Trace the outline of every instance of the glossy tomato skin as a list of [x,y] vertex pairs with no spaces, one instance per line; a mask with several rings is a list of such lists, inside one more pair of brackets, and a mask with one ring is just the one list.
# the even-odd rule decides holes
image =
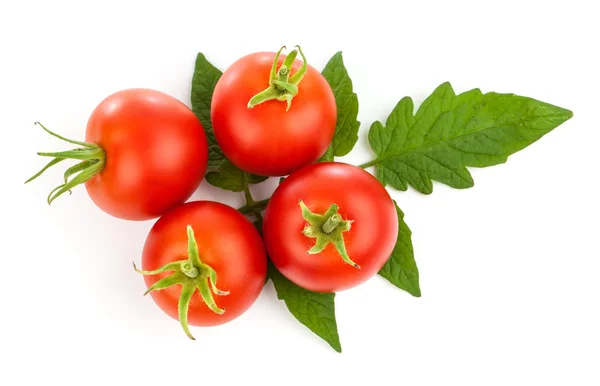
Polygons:
[[[152,228],[146,240],[143,251],[142,262],[143,270],[155,270],[173,261],[187,259],[187,239],[186,228],[188,224],[193,227],[201,261],[210,266],[217,272],[217,285],[219,289],[231,292],[226,296],[214,296],[217,305],[227,310],[219,316],[207,307],[198,291],[194,293],[189,306],[188,321],[190,325],[201,326],[211,326],[223,324],[236,318],[246,311],[258,297],[266,280],[267,260],[263,244],[259,233],[249,220],[236,210],[224,204],[210,201],[197,201],[184,204],[168,212],[159,219]],[[178,303],[182,285],[175,285],[166,289],[151,292],[153,299],[164,312],[178,321]],[[157,281],[173,273],[167,272],[163,274],[144,276],[145,283],[148,288]]]
[[[398,231],[398,221],[394,203],[385,188],[369,173],[355,166],[343,163],[328,162],[309,165],[294,173],[282,182],[271,198],[264,215],[263,234],[266,248],[269,256],[275,265],[288,279],[307,289],[318,292],[335,292],[351,288],[367,280],[378,272],[390,256],[396,242]],[[353,220],[351,229],[343,234],[349,258],[362,267],[357,269],[344,262],[332,244],[328,245],[323,251],[317,254],[306,254],[315,243],[315,239],[306,237],[302,232],[307,223],[302,216],[299,204],[301,199],[313,213],[323,214],[333,202],[339,206],[339,213],[344,220]]]
[[[286,112],[286,102],[271,100],[249,109],[247,106],[249,99],[269,86],[269,74],[276,54],[271,52],[261,52],[244,56],[228,68],[218,81],[214,91],[211,107],[211,118],[216,139],[227,158],[240,168],[255,174],[266,176],[284,176],[306,165],[317,161],[324,153],[332,140],[336,125],[337,113],[334,95],[327,81],[316,69],[309,65],[307,73],[299,85],[299,92],[293,99],[291,108]],[[302,61],[296,60],[292,67],[292,75],[301,67]],[[283,61],[286,55],[280,55],[279,66]]]
[[110,95],[95,108],[88,121],[85,141],[97,144],[106,151],[106,163],[104,169],[97,175],[86,183],[88,194],[97,206],[110,215],[127,220],[145,220],[158,217],[173,207],[186,201],[199,186],[207,169],[208,155],[207,139],[201,124],[193,112],[182,102],[164,93],[148,89],[127,89]]

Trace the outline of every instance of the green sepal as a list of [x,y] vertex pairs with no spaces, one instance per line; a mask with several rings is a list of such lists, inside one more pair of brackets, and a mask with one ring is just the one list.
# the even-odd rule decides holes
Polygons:
[[188,315],[189,305],[192,297],[195,291],[196,287],[194,284],[195,283],[187,282],[182,284],[182,288],[178,305],[178,314],[180,321],[181,326],[186,334],[190,339],[195,340],[189,329],[188,322]]
[[[48,129],[37,121],[35,124],[41,126],[44,131],[57,138],[69,143],[81,146],[82,147],[60,152],[37,152],[38,155],[46,157],[53,157],[53,159],[49,162],[38,172],[27,180],[25,183],[29,183],[39,177],[49,168],[67,159],[79,160],[79,163],[68,168],[63,175],[64,183],[58,186],[51,191],[47,198],[48,204],[66,192],[71,192],[71,189],[90,180],[100,172],[104,168],[106,156],[105,152],[102,148],[95,144],[68,139],[53,132]],[[67,180],[74,175],[75,175],[71,181]]]
[[62,158],[54,158],[44,166],[41,170],[31,177],[26,181],[25,182],[26,184],[32,181],[38,177],[44,172],[51,167],[64,160],[66,159]]
[[175,271],[175,273],[157,281],[151,286],[147,290],[144,294],[144,296],[151,292],[156,290],[160,290],[168,288],[176,284],[184,284],[186,277],[186,275],[179,271]]
[[102,170],[104,166],[104,160],[93,162],[90,167],[85,168],[71,180],[62,185],[58,187],[58,191],[52,194],[48,198],[48,204],[49,204],[64,193],[72,189],[77,186],[86,182],[92,178]]

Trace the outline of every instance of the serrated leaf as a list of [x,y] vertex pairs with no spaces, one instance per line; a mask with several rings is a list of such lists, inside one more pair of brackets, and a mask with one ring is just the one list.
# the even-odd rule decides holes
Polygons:
[[322,74],[328,82],[333,91],[336,102],[337,112],[337,119],[336,130],[331,144],[325,154],[321,157],[320,161],[333,161],[335,157],[340,157],[349,153],[353,148],[358,139],[358,131],[361,123],[357,120],[358,112],[358,100],[357,96],[353,91],[353,85],[343,62],[342,51],[335,54],[329,61],[323,70]]
[[414,252],[411,237],[412,233],[404,220],[404,214],[395,201],[394,202],[396,208],[398,219],[398,237],[393,251],[391,256],[379,272],[380,275],[399,288],[404,290],[416,297],[421,297],[421,292],[419,282],[419,273],[414,256]]
[[228,162],[221,150],[217,142],[214,134],[210,116],[210,111],[212,96],[216,85],[222,74],[222,72],[211,64],[202,53],[198,53],[196,60],[192,82],[191,101],[192,109],[200,121],[206,133],[209,149],[208,169],[217,171],[222,169]]
[[208,172],[205,178],[212,185],[227,190],[235,192],[243,192],[248,184],[256,184],[264,181],[269,177],[258,176],[245,172],[238,168],[226,159],[221,167],[221,171],[217,172]]
[[412,99],[407,97],[400,101],[387,119],[385,126],[379,122],[374,122],[369,133],[369,143],[378,157],[362,167],[377,165],[377,178],[385,185],[405,191],[409,184],[421,193],[429,194],[433,191],[432,179],[459,189],[472,187],[475,183],[466,167],[486,167],[506,162],[510,155],[530,145],[552,130],[572,117],[571,111],[530,98],[511,94],[488,93],[483,95],[479,88],[456,95],[449,83],[443,83],[422,104],[413,117],[414,107]]
[[277,270],[273,264],[269,261],[269,277],[273,283],[279,299],[284,301],[288,309],[295,318],[317,335],[323,339],[337,352],[342,352],[335,316],[334,293],[318,293],[307,290],[293,283]]

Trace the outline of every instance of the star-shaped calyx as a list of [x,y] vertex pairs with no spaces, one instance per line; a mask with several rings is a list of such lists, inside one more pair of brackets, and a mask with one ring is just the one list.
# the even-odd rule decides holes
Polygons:
[[[308,66],[305,56],[299,45],[286,57],[279,69],[277,68],[280,55],[285,46],[282,46],[276,54],[271,69],[269,80],[269,86],[265,89],[251,98],[248,103],[247,107],[252,108],[260,104],[270,100],[287,101],[286,112],[291,108],[292,100],[298,93],[298,86],[307,72]],[[295,74],[291,75],[291,68],[299,52],[303,61],[301,68]]]
[[137,269],[134,262],[134,269],[139,273],[143,275],[153,275],[162,273],[168,271],[173,271],[172,274],[156,282],[148,288],[144,295],[156,290],[166,289],[174,285],[182,285],[181,293],[178,305],[178,313],[180,322],[185,332],[190,339],[195,340],[189,329],[187,320],[190,301],[196,290],[199,291],[204,302],[212,311],[218,314],[223,314],[226,310],[217,306],[213,297],[213,293],[220,296],[228,295],[230,292],[220,290],[216,287],[217,281],[217,274],[215,270],[208,265],[201,262],[196,241],[192,227],[188,224],[187,228],[188,246],[188,259],[171,262],[156,270],[150,271],[144,271]]
[[307,221],[307,225],[302,231],[305,236],[316,239],[315,245],[307,251],[307,254],[317,254],[324,250],[329,243],[333,244],[343,261],[355,268],[360,269],[360,266],[351,260],[346,251],[344,239],[344,232],[350,231],[353,220],[344,220],[338,212],[339,208],[337,204],[331,204],[327,211],[322,215],[314,213],[300,200],[299,204],[301,208],[303,218]]

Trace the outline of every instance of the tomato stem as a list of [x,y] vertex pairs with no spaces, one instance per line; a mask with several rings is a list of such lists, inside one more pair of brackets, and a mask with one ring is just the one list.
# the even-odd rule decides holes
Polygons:
[[331,204],[327,211],[322,215],[314,213],[300,199],[299,204],[301,208],[303,218],[307,221],[307,225],[302,232],[306,237],[315,238],[315,245],[307,251],[307,254],[317,254],[323,251],[330,243],[333,244],[343,261],[355,268],[360,269],[360,266],[351,260],[347,253],[343,234],[351,229],[352,220],[344,220],[338,212],[339,208],[335,203]]
[[257,201],[250,205],[247,204],[237,209],[243,214],[247,214],[252,213],[257,208],[261,210],[261,211],[265,209],[269,201],[269,199],[264,199],[266,200]]
[[365,169],[378,164],[379,162],[379,160],[377,159],[375,159],[368,162],[362,164],[357,167],[359,167],[363,169]]
[[190,278],[194,278],[198,276],[199,272],[197,268],[192,265],[189,261],[186,261],[181,264],[181,270],[186,276]]
[[322,228],[325,233],[329,234],[334,230],[335,230],[342,220],[342,216],[336,213],[328,218],[323,225]]
[[188,224],[187,228],[188,246],[188,259],[171,262],[155,270],[149,271],[144,271],[140,270],[133,264],[135,271],[143,275],[154,275],[163,273],[169,271],[174,271],[170,275],[159,280],[149,287],[144,294],[145,295],[153,291],[165,289],[175,285],[181,285],[181,293],[178,305],[178,314],[181,326],[186,334],[190,339],[195,340],[189,329],[187,320],[190,301],[196,290],[198,290],[206,306],[214,312],[218,314],[223,314],[226,308],[219,308],[214,299],[213,294],[221,296],[229,295],[229,291],[224,291],[217,288],[217,272],[210,266],[203,263],[200,258],[197,244],[192,227]]
[[[255,201],[249,189],[248,173],[244,173],[244,190],[243,190],[246,202],[246,205],[238,209],[238,210],[244,214],[252,213],[258,221],[262,222],[262,215],[261,211],[266,207],[266,202],[267,204],[269,199],[258,202]],[[264,201],[264,207],[262,204]]]
[[243,190],[245,198],[247,205],[252,206],[256,203],[252,196],[252,195],[249,189],[248,175],[249,174],[245,172],[243,177],[244,179],[244,190]]
[[[292,99],[298,94],[298,86],[307,72],[308,66],[305,55],[298,44],[295,49],[287,56],[278,70],[277,67],[282,50],[286,48],[285,46],[281,47],[275,56],[271,70],[269,80],[269,85],[266,89],[255,95],[249,101],[247,107],[252,108],[267,101],[274,100],[283,101],[287,102],[286,111],[290,109],[292,103]],[[303,61],[301,68],[295,74],[291,75],[291,68],[299,52]]]
[[[72,140],[59,135],[49,130],[39,122],[35,122],[35,124],[41,126],[46,132],[55,137],[69,143],[81,146],[80,148],[59,152],[38,152],[37,155],[54,158],[49,162],[39,171],[24,183],[28,183],[34,180],[44,173],[49,168],[64,160],[69,159],[80,160],[81,162],[67,169],[64,174],[64,183],[58,186],[49,193],[47,200],[48,204],[66,192],[70,192],[72,188],[84,183],[91,179],[103,170],[106,160],[106,155],[104,150],[96,144]],[[68,179],[74,175],[73,179]]]

